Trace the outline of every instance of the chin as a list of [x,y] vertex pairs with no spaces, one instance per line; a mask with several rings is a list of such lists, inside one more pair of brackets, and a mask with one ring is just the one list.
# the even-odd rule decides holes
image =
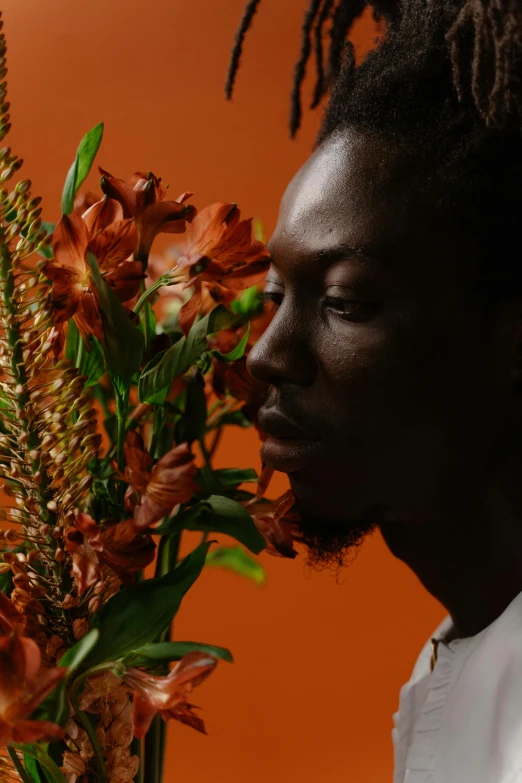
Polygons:
[[377,504],[368,500],[361,491],[360,483],[351,485],[349,481],[340,481],[331,486],[316,475],[312,477],[293,473],[289,475],[290,485],[301,513],[342,522],[348,519],[363,520],[377,508]]

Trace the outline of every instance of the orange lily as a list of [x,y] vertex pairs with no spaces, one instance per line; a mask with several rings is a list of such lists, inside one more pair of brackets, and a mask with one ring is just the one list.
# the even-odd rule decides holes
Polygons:
[[54,324],[62,324],[72,317],[85,340],[92,334],[102,341],[103,333],[97,293],[91,279],[86,257],[89,251],[96,256],[102,276],[115,291],[121,302],[129,301],[137,294],[143,275],[141,262],[128,260],[137,245],[137,235],[133,220],[122,220],[122,211],[119,203],[103,198],[91,207],[81,216],[77,213],[62,216],[55,228],[53,236],[53,248],[54,258],[45,265],[44,272],[53,283],[51,296],[55,311]]
[[78,513],[74,524],[65,530],[65,545],[72,557],[72,574],[76,582],[78,594],[82,594],[90,587],[103,580],[103,565],[107,565],[120,576],[139,571],[151,563],[154,558],[155,546],[150,535],[137,533],[131,520],[124,520],[103,530],[88,513]]
[[[254,379],[249,373],[247,369],[247,363],[246,356],[226,366],[225,375],[225,384],[232,396],[245,402],[242,410],[249,420],[253,422],[257,428],[257,416],[259,411],[266,399],[268,391],[268,385]],[[258,430],[262,438],[266,437],[262,432]]]
[[257,500],[253,503],[248,501],[244,504],[251,515],[258,530],[264,536],[267,543],[267,552],[273,555],[294,559],[298,554],[294,547],[294,542],[300,540],[298,528],[298,514],[293,509],[295,502],[293,494],[290,489],[278,499],[273,501]]
[[181,309],[178,316],[180,325],[186,335],[200,311],[203,293],[202,282],[212,283],[211,294],[215,301],[230,301],[230,291],[243,290],[261,281],[267,272],[270,262],[270,255],[264,244],[253,237],[252,219],[240,220],[240,212],[235,204],[218,202],[200,211],[193,220],[187,231],[187,239],[184,251],[177,261],[178,268],[188,268],[191,276],[185,287],[194,286],[194,292],[191,298]]
[[198,652],[192,652],[184,656],[166,677],[158,677],[134,668],[129,669],[124,676],[125,681],[134,691],[132,716],[133,730],[135,738],[142,738],[148,731],[155,715],[159,713],[164,721],[173,718],[194,728],[202,733],[206,733],[204,721],[192,712],[193,706],[187,702],[194,687],[200,684],[210,675],[217,665],[217,661],[214,657]]
[[0,637],[0,746],[4,747],[13,743],[32,743],[45,739],[63,738],[63,730],[56,724],[45,721],[31,720],[27,718],[49,694],[66,673],[65,668],[55,668],[41,669],[41,654],[36,642],[29,638],[12,635]]
[[126,509],[134,512],[134,525],[137,530],[141,530],[153,524],[172,512],[175,506],[188,501],[198,489],[195,479],[197,471],[193,456],[187,443],[176,446],[160,459],[150,472],[152,459],[144,447],[143,440],[139,434],[132,430],[128,433],[124,448],[126,463],[124,474],[125,479],[129,484],[125,498]]
[[165,200],[167,191],[160,179],[149,173],[136,172],[128,182],[114,177],[103,169],[98,168],[102,176],[101,185],[102,191],[112,199],[116,200],[122,205],[125,217],[134,218],[138,232],[139,240],[135,257],[143,262],[145,269],[154,238],[160,233],[183,233],[186,228],[186,221],[191,221],[196,212],[194,206],[183,203],[194,194],[190,192],[183,193],[176,201]]

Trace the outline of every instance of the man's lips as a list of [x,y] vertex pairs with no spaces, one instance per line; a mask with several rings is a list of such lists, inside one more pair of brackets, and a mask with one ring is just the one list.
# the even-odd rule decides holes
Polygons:
[[272,408],[262,408],[259,413],[258,422],[260,429],[266,433],[268,437],[264,442],[261,452],[262,459],[268,465],[276,470],[287,473],[295,472],[304,468],[322,450],[324,445],[322,441],[289,419],[276,409]]

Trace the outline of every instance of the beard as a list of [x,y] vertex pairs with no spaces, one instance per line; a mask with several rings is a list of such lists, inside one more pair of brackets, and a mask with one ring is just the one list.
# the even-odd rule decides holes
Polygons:
[[337,576],[341,570],[351,564],[355,558],[364,540],[375,532],[378,526],[378,515],[374,509],[360,520],[332,518],[312,515],[300,509],[297,502],[297,509],[299,513],[299,521],[298,526],[299,534],[296,540],[305,546],[307,554],[307,566],[316,571],[328,570]]

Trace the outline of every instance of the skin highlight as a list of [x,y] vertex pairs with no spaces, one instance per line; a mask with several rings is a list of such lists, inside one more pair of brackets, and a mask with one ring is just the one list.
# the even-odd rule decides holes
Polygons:
[[278,307],[274,320],[249,355],[249,372],[271,387],[259,420],[269,436],[262,453],[266,462],[287,473],[303,518],[303,532],[313,564],[331,565],[339,562],[378,527],[392,553],[405,562],[450,614],[454,622],[447,639],[476,634],[497,618],[522,588],[522,493],[520,489],[522,417],[522,301],[515,297],[499,306],[488,298],[489,276],[494,277],[495,264],[476,264],[481,248],[476,232],[434,206],[433,187],[421,162],[393,146],[351,130],[328,138],[295,176],[283,198],[278,225],[269,246],[274,261],[264,290]]

